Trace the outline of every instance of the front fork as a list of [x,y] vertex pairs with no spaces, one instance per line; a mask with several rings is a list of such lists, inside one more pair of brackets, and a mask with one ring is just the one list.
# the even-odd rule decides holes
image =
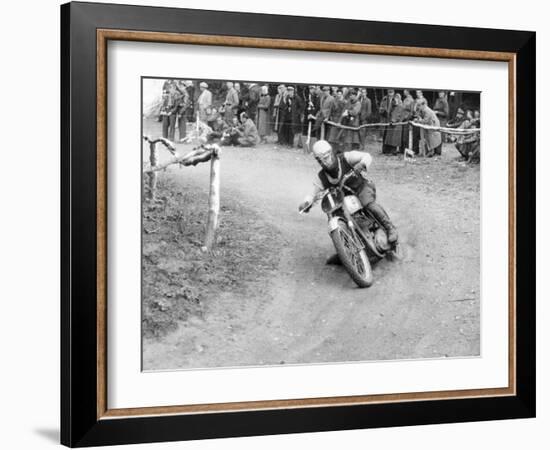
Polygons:
[[365,247],[361,239],[358,238],[358,232],[355,223],[352,219],[350,214],[345,210],[343,210],[344,218],[335,215],[330,217],[328,222],[329,230],[329,234],[330,234],[339,227],[338,222],[344,220],[347,224],[347,225],[351,232],[353,238],[357,247],[362,251]]

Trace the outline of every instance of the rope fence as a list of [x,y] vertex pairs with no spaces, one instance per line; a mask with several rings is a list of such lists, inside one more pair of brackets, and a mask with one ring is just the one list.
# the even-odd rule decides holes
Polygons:
[[470,128],[466,129],[441,127],[426,125],[411,121],[398,122],[380,123],[369,123],[354,127],[345,125],[327,120],[322,123],[340,128],[353,131],[358,131],[364,128],[383,128],[395,126],[401,126],[410,125],[429,130],[438,131],[450,134],[459,134],[457,135],[471,134],[482,131],[480,128]]

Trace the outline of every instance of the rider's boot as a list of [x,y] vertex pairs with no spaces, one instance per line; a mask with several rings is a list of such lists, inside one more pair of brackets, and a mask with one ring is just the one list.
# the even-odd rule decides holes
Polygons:
[[396,229],[385,210],[377,203],[373,201],[367,205],[368,210],[371,212],[384,228],[387,234],[388,242],[392,244],[398,241],[398,234]]

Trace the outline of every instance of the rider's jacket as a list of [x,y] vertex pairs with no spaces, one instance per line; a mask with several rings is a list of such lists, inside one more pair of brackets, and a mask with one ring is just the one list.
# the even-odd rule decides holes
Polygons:
[[[320,170],[318,174],[319,180],[321,181],[323,189],[326,189],[338,185],[343,177],[354,168],[347,160],[344,156],[344,154],[337,154],[338,166],[337,170],[335,174],[331,174],[324,169]],[[349,188],[352,192],[357,194],[364,188],[366,180],[363,176],[353,176],[347,179],[344,185]]]

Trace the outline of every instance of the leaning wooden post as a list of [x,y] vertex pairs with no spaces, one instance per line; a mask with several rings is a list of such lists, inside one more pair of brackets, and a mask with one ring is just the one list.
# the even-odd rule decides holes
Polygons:
[[206,232],[205,243],[203,250],[210,251],[215,243],[215,236],[218,224],[220,205],[220,166],[219,149],[217,146],[213,146],[212,151],[210,175],[209,209]]
[[[148,191],[147,193],[148,199],[152,200],[154,199],[157,182],[157,171],[151,170],[148,174]],[[158,162],[157,154],[156,143],[152,142],[149,142],[150,153],[149,157],[151,168],[154,169]]]

